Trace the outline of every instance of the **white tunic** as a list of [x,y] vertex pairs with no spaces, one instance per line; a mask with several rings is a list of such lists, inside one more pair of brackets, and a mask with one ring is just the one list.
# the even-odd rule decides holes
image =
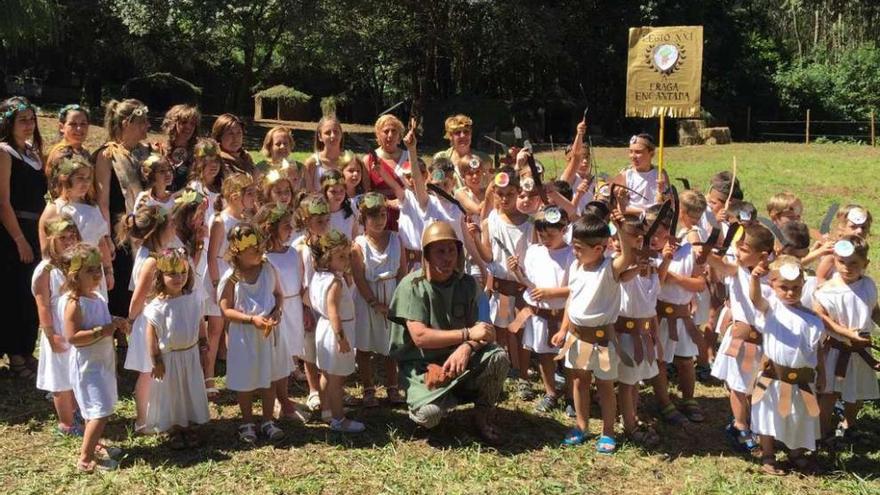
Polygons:
[[[228,320],[227,386],[230,390],[245,392],[269,387],[273,379],[273,360],[275,348],[281,344],[276,331],[271,332],[268,337],[264,336],[263,331],[251,324]],[[233,270],[229,269],[223,276],[218,287],[218,303],[227,283],[234,283],[234,308],[248,315],[267,317],[271,312],[275,302],[273,293],[276,279],[274,270],[269,264],[264,263],[255,282],[251,284],[244,281],[232,282]],[[287,363],[289,358],[284,358]]]
[[[699,351],[697,345],[692,339],[686,329],[683,320],[676,320],[678,341],[674,341],[669,336],[669,329],[666,320],[661,318],[659,324],[658,333],[663,351],[663,361],[669,363],[676,357],[693,357],[698,355]],[[668,272],[691,277],[694,269],[695,263],[691,245],[686,243],[677,249],[668,267]],[[688,304],[694,299],[695,293],[686,290],[676,283],[668,282],[661,285],[658,300],[673,304],[681,305]]]
[[[621,300],[619,317],[636,318],[651,318],[656,316],[657,297],[660,289],[659,275],[654,271],[648,276],[643,276],[639,274],[627,281],[621,283]],[[656,360],[645,358],[638,364],[633,362],[634,366],[628,366],[622,361],[618,368],[618,378],[621,383],[633,385],[656,376],[659,371]],[[632,357],[635,355],[635,346],[632,334],[618,333],[618,342],[620,346],[620,352]],[[658,258],[651,261],[657,266],[661,262]]]
[[400,214],[398,221],[398,232],[404,248],[411,250],[421,250],[421,235],[425,226],[425,212],[420,207],[417,199],[414,193],[408,189],[404,189],[404,198],[399,200]]
[[[311,251],[304,237],[296,241],[295,246],[299,251],[302,257],[304,270],[303,283],[304,290],[308,290],[313,276],[315,272],[314,262]],[[306,328],[304,332],[303,345],[303,350],[300,356],[304,361],[313,364],[316,362],[316,333],[314,328]],[[319,318],[313,307],[304,308],[304,311],[310,311],[315,321]]]
[[144,309],[143,314],[148,323],[153,325],[165,367],[164,377],[160,380],[153,379],[150,386],[145,425],[146,432],[164,432],[175,426],[186,427],[207,422],[210,418],[203,373],[200,361],[198,344],[199,328],[202,321],[202,295],[194,292],[168,299],[161,297],[154,298]]
[[[324,372],[339,376],[347,376],[355,372],[355,354],[354,350],[355,334],[355,310],[352,292],[352,288],[347,285],[345,281],[331,272],[323,271],[318,271],[314,274],[309,288],[312,305],[319,317],[315,333],[316,345],[316,363],[318,368]],[[338,350],[338,342],[334,331],[329,320],[328,303],[328,295],[330,287],[334,280],[338,280],[341,285],[341,297],[337,308],[342,322],[344,334],[353,351],[342,354]]]
[[[118,398],[117,391],[114,338],[107,336],[87,346],[73,347],[70,352],[70,381],[83,418],[87,420],[98,419],[111,416]],[[96,291],[91,296],[78,298],[81,317],[80,330],[111,324],[112,320],[106,300]],[[59,314],[64,314],[70,294],[64,294],[58,301]]]
[[61,392],[71,390],[69,367],[70,359],[70,347],[63,335],[63,313],[59,313],[58,302],[65,280],[65,273],[49,264],[49,260],[42,260],[34,271],[32,282],[32,294],[36,297],[36,280],[48,269],[50,302],[49,309],[52,314],[52,324],[54,335],[64,341],[63,351],[59,352],[53,352],[49,339],[44,333],[40,331],[40,340],[39,359],[36,384],[38,389],[53,392]]
[[[639,172],[631,167],[626,169],[625,173],[626,185],[632,191],[628,191],[629,202],[629,206],[640,209],[646,209],[650,206],[656,203],[658,175],[658,168],[652,167],[648,172]],[[631,192],[636,191],[638,194]]]
[[135,200],[135,207],[139,208],[143,206],[159,206],[166,214],[170,213],[174,205],[174,195],[170,195],[165,201],[160,201],[154,197],[149,189],[147,189],[138,193]]
[[[221,212],[213,217],[220,220],[223,224],[223,235],[221,236],[219,248],[217,252],[216,261],[219,276],[221,277],[226,273],[229,268],[229,264],[225,261],[224,257],[228,248],[227,234],[237,225],[243,221],[235,217],[224,211]],[[210,296],[206,301],[204,311],[207,316],[221,316],[221,312],[218,305],[219,293],[214,287],[211,279],[206,269],[204,280],[206,294]]]
[[[523,270],[526,278],[538,288],[561,288],[568,286],[569,270],[575,260],[572,248],[566,245],[558,249],[551,250],[542,244],[533,244],[527,248],[523,264]],[[539,354],[557,354],[560,348],[549,345],[551,334],[547,320],[538,316],[532,316],[524,323],[522,341],[523,347]],[[525,301],[530,305],[540,308],[549,309],[564,309],[566,302],[566,298],[557,298],[535,301],[526,289],[524,296]]]
[[[824,333],[823,323],[815,314],[801,307],[793,307],[785,305],[774,296],[767,299],[770,309],[764,314],[758,314],[756,318],[756,327],[762,332],[764,353],[771,360],[780,365],[793,368],[809,367],[814,369],[818,363],[818,355],[819,343]],[[771,436],[783,443],[790,449],[804,448],[812,450],[820,433],[819,418],[809,416],[799,390],[792,393],[791,413],[786,417],[782,417],[778,411],[781,381],[773,379],[759,402],[753,404],[751,408],[751,427],[756,434]]]
[[[136,316],[132,326],[127,353],[124,364],[124,368],[130,370],[142,373],[151,373],[153,365],[146,339],[146,321],[142,312]],[[146,247],[140,246],[135,254],[130,285],[129,289],[133,290],[144,263],[149,257],[150,252]],[[151,299],[148,293],[145,301],[145,305],[150,303]],[[152,281],[147,282],[152,285]]]
[[[497,210],[493,210],[489,215],[487,221],[489,240],[492,251],[493,261],[488,264],[488,269],[494,278],[515,281],[516,277],[509,270],[507,264],[509,257],[508,253],[517,257],[520,261],[524,260],[526,251],[533,236],[534,224],[527,219],[519,225],[513,225],[502,219]],[[505,328],[512,322],[515,316],[515,297],[503,295],[498,292],[493,292],[490,298],[490,316],[494,326]]]
[[[362,259],[365,269],[365,279],[377,302],[389,306],[397,283],[396,277],[400,266],[401,252],[401,246],[397,233],[389,232],[388,243],[384,251],[380,251],[372,245],[365,235],[358,236],[355,241],[363,253]],[[357,316],[359,314],[354,346],[361,351],[381,354],[387,356],[390,350],[390,327],[385,316],[375,311],[367,302],[359,291],[355,290],[354,302]]]
[[[877,288],[871,277],[865,276],[853,283],[847,285],[840,277],[838,273],[833,278],[818,288],[815,293],[815,299],[828,313],[833,320],[847,328],[858,329],[860,334],[869,336],[876,330],[871,315],[877,304]],[[835,377],[835,371],[840,352],[837,348],[828,348],[824,361],[825,383],[825,391],[839,393],[844,401],[849,403],[880,398],[876,373],[857,353],[851,353],[844,378]],[[842,340],[836,335],[829,332],[830,339]]]
[[[726,353],[733,339],[731,331],[727,331],[724,335],[712,366],[712,376],[724,381],[729,389],[742,393],[751,394],[755,376],[760,370],[760,364],[763,356],[760,345],[756,346],[757,350],[747,371],[744,367],[746,353],[741,350],[736,357],[730,356]],[[749,269],[738,265],[736,275],[723,278],[729,295],[729,310],[733,322],[742,322],[754,327],[757,311],[751,301],[750,295],[751,273]],[[765,298],[771,296],[772,290],[768,287],[766,277],[762,282],[762,293]]]
[[[99,207],[94,205],[90,205],[85,203],[77,203],[67,202],[60,198],[55,200],[55,205],[58,212],[68,216],[74,221],[80,234],[81,242],[97,248],[103,238],[110,235],[110,228]],[[106,278],[102,278],[98,291],[107,300],[107,285]]]
[[59,213],[70,216],[78,228],[82,242],[97,247],[103,238],[110,235],[109,226],[99,207],[94,205],[90,205],[85,203],[77,203],[67,202],[61,199],[55,199],[55,206]]
[[275,268],[279,278],[284,299],[281,321],[278,328],[280,334],[283,338],[288,349],[288,356],[300,356],[303,352],[303,341],[304,331],[302,291],[303,287],[303,262],[302,257],[296,248],[291,247],[283,252],[267,252],[266,257]]
[[[613,259],[607,255],[596,269],[586,269],[580,265],[578,261],[574,261],[569,270],[569,285],[571,290],[567,303],[569,321],[575,325],[587,327],[596,327],[614,324],[619,316],[621,291],[620,284],[614,277]],[[613,339],[608,345],[611,366],[610,370],[601,370],[599,360],[599,345],[593,345],[593,351],[585,369],[593,372],[597,379],[608,380],[617,380],[619,357]],[[565,357],[565,367],[575,369],[578,358],[579,349],[577,345],[571,347]]]
[[443,221],[449,223],[454,230],[458,239],[464,241],[462,226],[462,212],[453,204],[448,201],[433,194],[429,194],[427,205],[423,213],[423,226],[426,227],[437,221]]
[[331,230],[336,230],[344,234],[351,241],[357,231],[357,211],[353,209],[353,213],[347,217],[344,209],[341,208],[335,212],[331,212],[329,225]]

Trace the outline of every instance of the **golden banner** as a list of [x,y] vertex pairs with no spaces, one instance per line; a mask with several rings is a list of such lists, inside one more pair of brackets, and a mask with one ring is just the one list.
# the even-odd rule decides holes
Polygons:
[[626,116],[648,118],[663,115],[675,118],[700,116],[701,81],[703,44],[703,26],[673,26],[669,27],[650,27],[630,28],[627,76]]

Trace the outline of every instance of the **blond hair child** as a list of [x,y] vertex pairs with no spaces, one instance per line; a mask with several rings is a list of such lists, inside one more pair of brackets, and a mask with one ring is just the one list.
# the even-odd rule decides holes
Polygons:
[[[70,381],[85,424],[83,439],[77,469],[83,472],[92,472],[96,469],[107,470],[115,469],[119,464],[111,458],[120,456],[120,450],[104,446],[99,443],[105,426],[117,402],[117,388],[113,334],[117,331],[128,331],[128,324],[125,319],[111,316],[105,298],[98,292],[102,279],[102,256],[96,247],[80,242],[66,251],[63,257],[63,265],[66,276],[64,288],[65,292],[58,301],[64,327],[64,336],[72,346],[70,361]],[[102,453],[105,457],[96,459],[96,453]]]
[[270,441],[280,440],[285,434],[274,422],[275,389],[272,382],[278,380],[276,352],[280,349],[286,355],[286,350],[278,335],[277,328],[282,313],[283,293],[275,269],[264,258],[265,252],[264,241],[258,228],[248,223],[239,223],[228,232],[226,258],[231,268],[222,277],[218,286],[218,302],[224,317],[228,322],[227,387],[236,392],[242,419],[238,432],[240,440],[249,445],[257,440],[253,414],[253,394],[258,391],[262,400],[262,421],[259,432]]

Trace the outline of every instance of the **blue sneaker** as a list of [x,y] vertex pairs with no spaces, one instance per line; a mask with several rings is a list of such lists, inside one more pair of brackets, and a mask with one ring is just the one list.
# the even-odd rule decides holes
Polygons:
[[734,448],[734,449],[745,452],[749,452],[757,448],[759,443],[755,440],[754,435],[750,429],[742,430],[738,429],[733,423],[730,423],[726,426],[725,431]]

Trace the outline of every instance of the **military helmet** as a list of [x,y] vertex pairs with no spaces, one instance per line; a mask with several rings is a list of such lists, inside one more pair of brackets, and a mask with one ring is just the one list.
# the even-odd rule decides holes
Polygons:
[[427,260],[427,247],[431,244],[436,242],[450,240],[456,242],[458,254],[457,272],[462,273],[464,269],[464,255],[462,242],[458,237],[454,229],[448,222],[442,221],[435,221],[426,227],[423,231],[421,239],[422,247],[422,260],[423,272],[426,278],[430,281],[430,271],[428,270],[429,264]]

